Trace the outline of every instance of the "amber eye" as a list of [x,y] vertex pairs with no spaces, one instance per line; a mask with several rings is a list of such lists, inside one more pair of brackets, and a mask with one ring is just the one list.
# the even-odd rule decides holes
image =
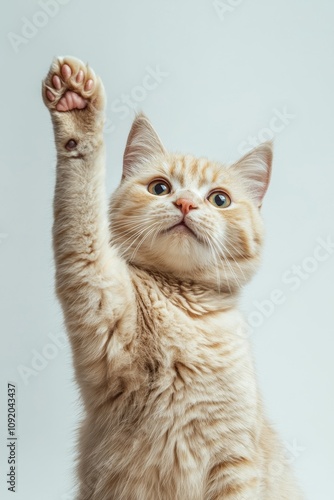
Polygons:
[[151,182],[148,186],[148,191],[152,194],[158,196],[160,196],[165,195],[170,193],[170,188],[166,181],[160,180],[156,180]]
[[231,204],[231,200],[229,196],[224,192],[220,191],[216,191],[212,193],[211,193],[208,199],[212,205],[213,205],[218,208],[226,208]]

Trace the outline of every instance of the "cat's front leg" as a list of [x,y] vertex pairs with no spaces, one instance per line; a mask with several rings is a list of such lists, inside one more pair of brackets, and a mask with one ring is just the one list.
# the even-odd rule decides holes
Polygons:
[[54,203],[54,217],[53,238],[56,269],[56,289],[63,307],[66,322],[73,348],[75,363],[79,382],[96,385],[106,378],[105,368],[113,365],[105,360],[110,361],[130,339],[134,324],[132,288],[126,265],[110,245],[104,185],[104,149],[103,132],[105,99],[102,82],[89,67],[77,59],[69,57],[55,59],[42,86],[43,99],[52,116],[57,152],[57,176]]

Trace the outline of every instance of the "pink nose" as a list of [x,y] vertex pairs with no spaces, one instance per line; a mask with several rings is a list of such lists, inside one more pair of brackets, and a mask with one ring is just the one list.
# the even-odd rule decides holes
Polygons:
[[196,209],[197,207],[197,205],[192,200],[185,198],[178,198],[180,199],[176,200],[175,205],[179,207],[183,214],[183,215],[187,215],[189,213],[191,209]]

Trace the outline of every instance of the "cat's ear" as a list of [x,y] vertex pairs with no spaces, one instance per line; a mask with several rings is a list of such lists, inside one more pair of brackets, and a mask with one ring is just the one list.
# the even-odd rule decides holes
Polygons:
[[271,174],[273,151],[273,143],[270,141],[264,143],[252,150],[244,156],[237,162],[231,166],[231,169],[238,173],[255,204],[260,208],[265,194],[269,185]]
[[143,113],[137,115],[132,125],[128,138],[123,158],[123,177],[127,176],[144,164],[151,163],[162,157],[166,152],[161,140],[148,119]]

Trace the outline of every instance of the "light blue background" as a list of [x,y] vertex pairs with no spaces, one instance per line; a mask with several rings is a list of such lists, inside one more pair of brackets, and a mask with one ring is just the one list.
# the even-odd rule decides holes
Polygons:
[[[120,106],[119,99],[126,93],[147,113],[168,148],[225,161],[236,160],[249,142],[248,136],[265,139],[276,128],[274,168],[272,182],[263,207],[267,236],[262,269],[244,293],[243,310],[260,324],[251,335],[259,380],[268,413],[286,443],[287,455],[309,500],[330,500],[334,499],[333,472],[333,288],[334,253],[322,252],[322,261],[309,259],[316,251],[318,238],[334,238],[333,215],[333,173],[334,3],[329,0],[225,1],[225,15],[219,15],[211,0],[144,0],[58,1],[51,14],[46,14],[38,1],[19,0],[3,5],[1,20],[1,92],[0,273],[1,279],[0,498],[15,498],[6,489],[6,382],[16,381],[18,388],[18,500],[66,500],[72,498],[74,436],[80,413],[68,345],[59,348],[48,335],[61,335],[63,331],[61,311],[53,292],[53,259],[51,245],[52,204],[55,169],[55,153],[50,119],[40,97],[40,84],[54,55],[71,54],[89,62],[102,77],[108,94],[107,116],[113,124],[106,135],[108,162],[107,192],[115,188],[120,179],[122,154],[134,111]],[[25,382],[19,372],[23,366],[31,368],[36,351],[50,357]],[[280,290],[283,304],[267,307],[269,318],[253,303],[266,301],[276,288]],[[297,280],[292,281],[293,265],[303,265],[310,270]],[[146,76],[158,66],[165,75],[155,82]],[[285,124],[274,119],[277,113],[290,115]]]

